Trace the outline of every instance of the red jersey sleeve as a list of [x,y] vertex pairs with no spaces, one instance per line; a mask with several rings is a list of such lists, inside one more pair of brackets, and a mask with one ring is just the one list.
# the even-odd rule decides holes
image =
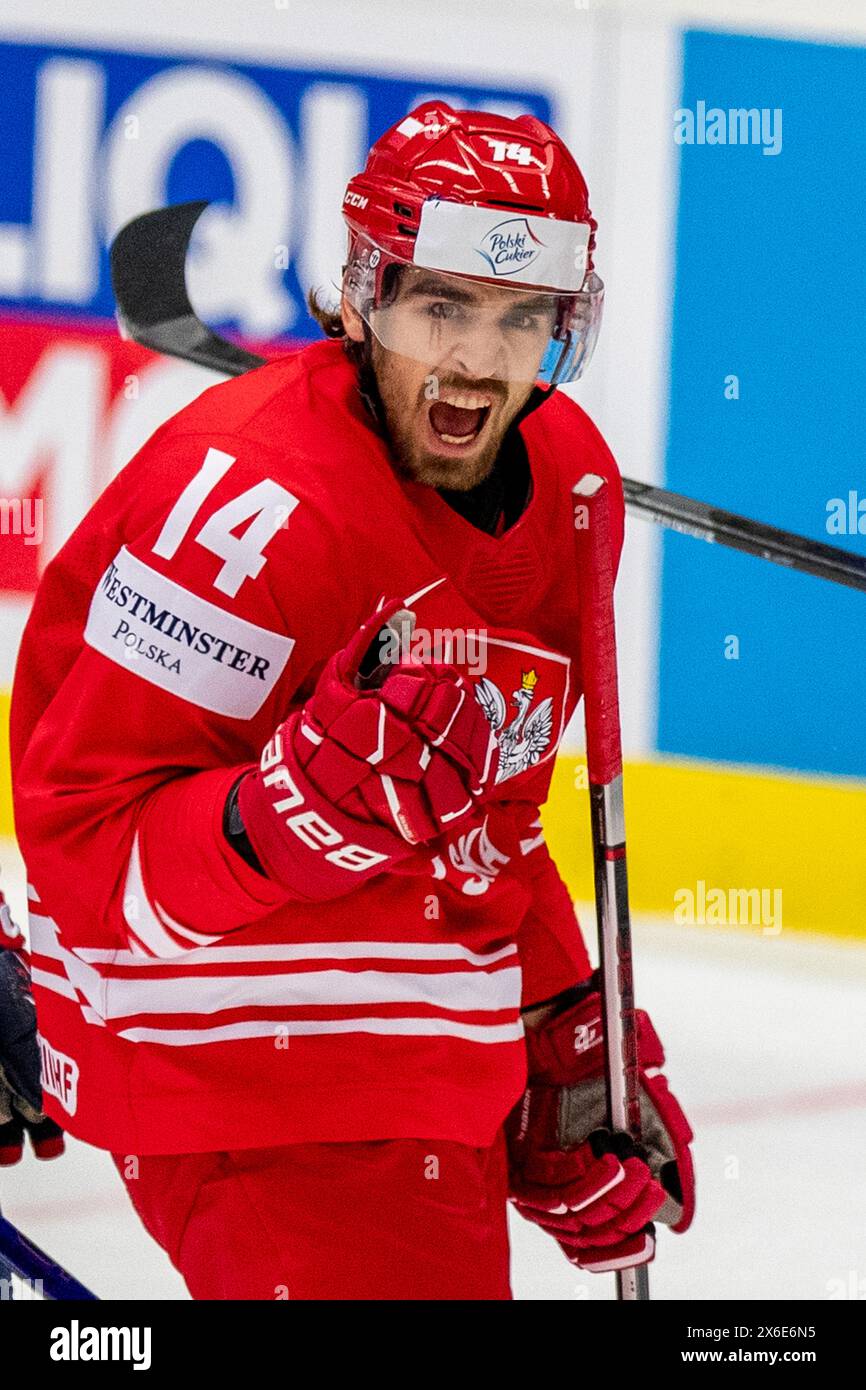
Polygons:
[[517,938],[522,972],[522,1008],[527,1008],[550,999],[591,974],[592,968],[571,897],[545,842],[539,814],[524,832],[521,845],[532,893],[532,903],[521,925]]
[[235,435],[177,435],[169,424],[155,435],[100,499],[46,571],[22,642],[13,696],[12,743],[15,813],[20,844],[42,899],[53,904],[77,946],[126,946],[145,955],[170,955],[211,940],[285,905],[289,895],[243,861],[223,838],[223,812],[227,794],[321,667],[356,626],[351,576],[341,572],[338,531],[317,502],[285,485],[286,461]]

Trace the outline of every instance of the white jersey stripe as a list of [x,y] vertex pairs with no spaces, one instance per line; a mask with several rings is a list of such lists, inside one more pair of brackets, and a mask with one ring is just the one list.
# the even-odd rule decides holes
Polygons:
[[[487,953],[475,952],[455,942],[353,941],[319,941],[306,943],[277,943],[252,946],[215,946],[185,952],[181,961],[171,962],[179,967],[198,964],[309,960],[331,960],[368,958],[401,961],[429,960],[462,961],[481,967],[489,967],[518,954],[515,943]],[[74,954],[80,961],[94,965],[104,963],[127,967],[144,964],[161,967],[163,963],[150,959],[145,962],[128,951],[102,948],[77,948]],[[36,927],[39,938],[38,953],[61,961],[69,953],[59,944],[57,924],[49,916],[30,914],[31,925]]]
[[[453,1011],[488,1012],[520,1008],[521,972],[517,963],[491,971],[473,968],[423,973],[405,971],[328,969],[263,975],[197,975],[193,981],[187,973],[159,974],[136,979],[104,975],[61,944],[50,918],[40,918],[33,928],[33,953],[49,956],[63,963],[68,981],[105,1020],[138,1013],[157,1014],[214,1014],[226,1009],[249,1006],[324,1007],[394,1003],[427,1005]],[[42,971],[39,979],[44,986],[65,993],[62,978]],[[191,953],[211,959],[210,952]]]
[[[63,961],[65,957],[65,951],[59,941],[56,924],[53,919],[43,914],[38,914],[31,911],[28,916],[31,938],[32,950],[36,953],[49,958]],[[105,952],[106,958],[114,958],[115,952]]]
[[188,977],[175,978],[117,979],[103,981],[106,1010],[99,1010],[107,1020],[139,1013],[158,1014],[214,1014],[226,1009],[251,1006],[321,1007],[386,1004],[424,1004],[455,1011],[488,1012],[519,1008],[521,979],[519,968],[505,968],[494,972],[466,971],[426,974],[368,971],[316,970],[293,974],[225,976],[197,976],[192,986]]
[[73,1001],[77,1001],[77,996],[74,988],[67,978],[43,971],[37,968],[31,968],[31,982]]
[[[209,964],[253,964],[259,962],[282,962],[316,960],[386,959],[396,961],[462,961],[485,969],[517,955],[516,945],[510,945],[486,954],[477,953],[455,943],[446,944],[403,942],[321,942],[275,944],[252,946],[217,946],[188,951],[174,962],[161,962],[151,957],[144,961],[128,951],[97,948],[77,948],[75,954],[79,959],[93,965],[106,964],[126,967],[144,965],[161,968],[173,965],[181,972],[185,967]],[[41,947],[42,954],[53,954]]]
[[465,1024],[445,1018],[358,1018],[356,1019],[311,1021],[255,1020],[217,1026],[200,1030],[159,1028],[138,1026],[118,1030],[120,1036],[134,1042],[149,1042],[170,1046],[187,1046],[260,1037],[366,1033],[407,1037],[448,1036],[483,1044],[512,1043],[524,1037],[522,1021],[502,1025]]

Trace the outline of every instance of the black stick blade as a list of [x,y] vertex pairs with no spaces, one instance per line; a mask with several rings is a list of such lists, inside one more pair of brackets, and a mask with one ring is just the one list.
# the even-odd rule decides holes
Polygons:
[[175,356],[232,376],[262,365],[266,360],[231,343],[211,331],[197,316],[188,297],[185,270],[190,239],[196,222],[208,203],[196,200],[146,213],[128,222],[115,237],[110,254],[112,280],[121,335],[156,351]]

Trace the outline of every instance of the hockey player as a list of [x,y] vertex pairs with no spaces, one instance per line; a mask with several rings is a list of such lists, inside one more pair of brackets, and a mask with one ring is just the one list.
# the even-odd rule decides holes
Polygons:
[[653,1258],[652,1217],[684,1231],[694,1211],[689,1127],[660,1072],[664,1053],[645,1015],[640,1019],[645,1148],[605,1131],[599,995],[569,897],[539,828],[557,747],[580,694],[571,485],[588,467],[611,481],[620,547],[623,517],[618,471],[603,439],[579,406],[554,389],[583,372],[598,333],[603,289],[592,265],[596,227],[579,167],[549,126],[427,103],[385,133],[344,196],[349,242],[339,313],[320,313],[326,339],[207,392],[159,429],[99,500],[44,576],[21,649],[11,717],[16,817],[32,883],[34,956],[48,1108],[74,1135],[111,1151],[138,1213],[199,1298],[508,1299],[507,1200],[552,1234],[576,1266],[606,1271]]

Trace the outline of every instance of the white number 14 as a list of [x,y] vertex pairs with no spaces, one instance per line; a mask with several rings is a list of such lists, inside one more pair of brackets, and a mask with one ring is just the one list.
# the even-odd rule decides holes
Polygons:
[[[271,479],[264,479],[225,504],[208,517],[195,537],[196,541],[225,562],[214,580],[214,587],[231,597],[235,597],[246,578],[256,578],[266,562],[264,549],[298,504],[299,499]],[[225,451],[209,447],[201,468],[184,489],[167,518],[152,550],[163,558],[172,558],[186,535],[201,505],[236,460]],[[232,534],[240,524],[249,519],[249,524],[240,536]]]

